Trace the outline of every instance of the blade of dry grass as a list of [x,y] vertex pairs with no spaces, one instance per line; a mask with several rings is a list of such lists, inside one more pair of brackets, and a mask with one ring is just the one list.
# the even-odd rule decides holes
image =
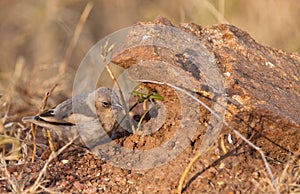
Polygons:
[[202,3],[203,4],[204,4],[207,9],[208,10],[210,11],[212,15],[214,15],[216,19],[217,19],[219,23],[225,23],[229,24],[229,22],[225,19],[224,14],[224,6],[225,8],[224,4],[226,3],[222,2],[223,0],[219,3],[219,10],[217,9],[216,8],[210,1],[206,0],[192,0],[192,2],[194,5],[194,7],[198,8],[198,5]]
[[[42,101],[42,103],[39,109],[39,113],[37,115],[41,114],[44,111],[47,104],[48,99],[51,95],[54,90],[58,85],[59,84],[55,84],[50,90],[46,92]],[[33,149],[32,158],[32,162],[34,162],[36,153],[36,130],[37,126],[35,124],[31,123],[31,129],[33,137]],[[49,142],[50,148],[54,148],[53,147],[52,143],[51,138]],[[48,139],[49,141],[49,138]]]
[[75,47],[77,45],[79,38],[87,19],[90,14],[91,10],[92,10],[94,5],[94,1],[89,1],[91,2],[88,2],[83,11],[80,18],[78,23],[75,29],[74,34],[70,43],[67,49],[62,63],[59,69],[59,75],[62,76],[65,74],[68,64],[70,60]]
[[130,118],[129,113],[129,108],[126,103],[125,100],[125,98],[121,89],[121,87],[118,82],[113,73],[109,65],[109,62],[107,62],[106,58],[108,54],[108,53],[112,51],[114,47],[114,44],[113,44],[109,47],[108,48],[109,43],[109,39],[102,48],[100,57],[105,65],[106,69],[114,83],[117,87],[117,89],[120,95],[121,101],[126,113],[125,117],[128,118],[133,133],[136,134],[136,130]]

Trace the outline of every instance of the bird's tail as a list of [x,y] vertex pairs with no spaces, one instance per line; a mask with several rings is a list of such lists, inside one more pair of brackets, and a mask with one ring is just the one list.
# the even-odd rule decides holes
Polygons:
[[22,122],[31,122],[35,121],[34,117],[35,118],[34,116],[27,116],[22,118]]

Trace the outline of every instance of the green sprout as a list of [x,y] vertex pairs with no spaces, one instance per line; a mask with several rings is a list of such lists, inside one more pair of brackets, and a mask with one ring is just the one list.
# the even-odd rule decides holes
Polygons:
[[155,109],[159,109],[161,107],[157,104],[156,104],[149,109],[147,109],[147,101],[153,101],[157,100],[161,101],[164,100],[163,96],[162,96],[156,92],[150,92],[146,93],[140,92],[136,90],[134,90],[130,93],[138,97],[137,102],[129,109],[132,110],[137,104],[142,103],[143,103],[143,108],[145,111],[141,117],[138,123],[138,125],[136,131],[139,131],[141,127],[142,122],[145,118],[147,114],[151,112],[151,111]]

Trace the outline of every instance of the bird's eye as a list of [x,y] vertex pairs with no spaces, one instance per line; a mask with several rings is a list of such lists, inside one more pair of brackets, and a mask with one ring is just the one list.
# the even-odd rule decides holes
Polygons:
[[110,107],[110,103],[106,102],[102,102],[102,106],[105,108],[109,108]]

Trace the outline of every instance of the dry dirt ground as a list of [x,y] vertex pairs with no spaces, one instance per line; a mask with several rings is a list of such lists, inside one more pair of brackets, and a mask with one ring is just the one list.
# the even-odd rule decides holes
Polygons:
[[[206,127],[208,111],[203,108],[199,107],[202,113],[201,124],[190,144],[180,155],[168,163],[156,168],[145,170],[129,170],[116,167],[96,157],[85,149],[71,145],[49,163],[45,173],[34,192],[90,193],[176,193],[179,179],[190,160],[196,153],[199,148]],[[229,130],[224,129],[220,135],[216,144],[208,153],[195,163],[188,175],[185,183],[184,193],[259,193],[274,192],[269,178],[264,165],[259,154],[237,137]],[[41,132],[41,128],[38,128],[38,153],[34,162],[30,162],[30,152],[25,156],[23,164],[8,164],[6,173],[2,168],[2,179],[0,183],[1,192],[10,192],[15,191],[20,192],[17,188],[25,190],[30,188],[36,181],[50,154],[49,148],[41,145],[49,145]],[[161,129],[151,135],[142,137],[137,135],[132,135],[114,140],[119,144],[127,148],[144,150],[153,148],[159,146],[173,136],[174,131],[180,115],[180,105],[178,105],[178,99],[170,98],[174,93],[163,92],[164,90],[156,88],[164,96],[164,100],[168,107],[167,120]],[[280,185],[281,191],[288,189],[290,193],[299,191],[299,185],[292,186],[289,184],[294,183],[298,184],[299,180],[292,180],[299,177],[299,162],[285,163],[266,157],[277,180],[283,181]],[[29,133],[29,124],[26,129],[22,133]],[[29,144],[27,150],[32,150],[32,146]],[[227,140],[229,135],[231,135],[231,141]],[[248,138],[252,136],[249,132]]]

